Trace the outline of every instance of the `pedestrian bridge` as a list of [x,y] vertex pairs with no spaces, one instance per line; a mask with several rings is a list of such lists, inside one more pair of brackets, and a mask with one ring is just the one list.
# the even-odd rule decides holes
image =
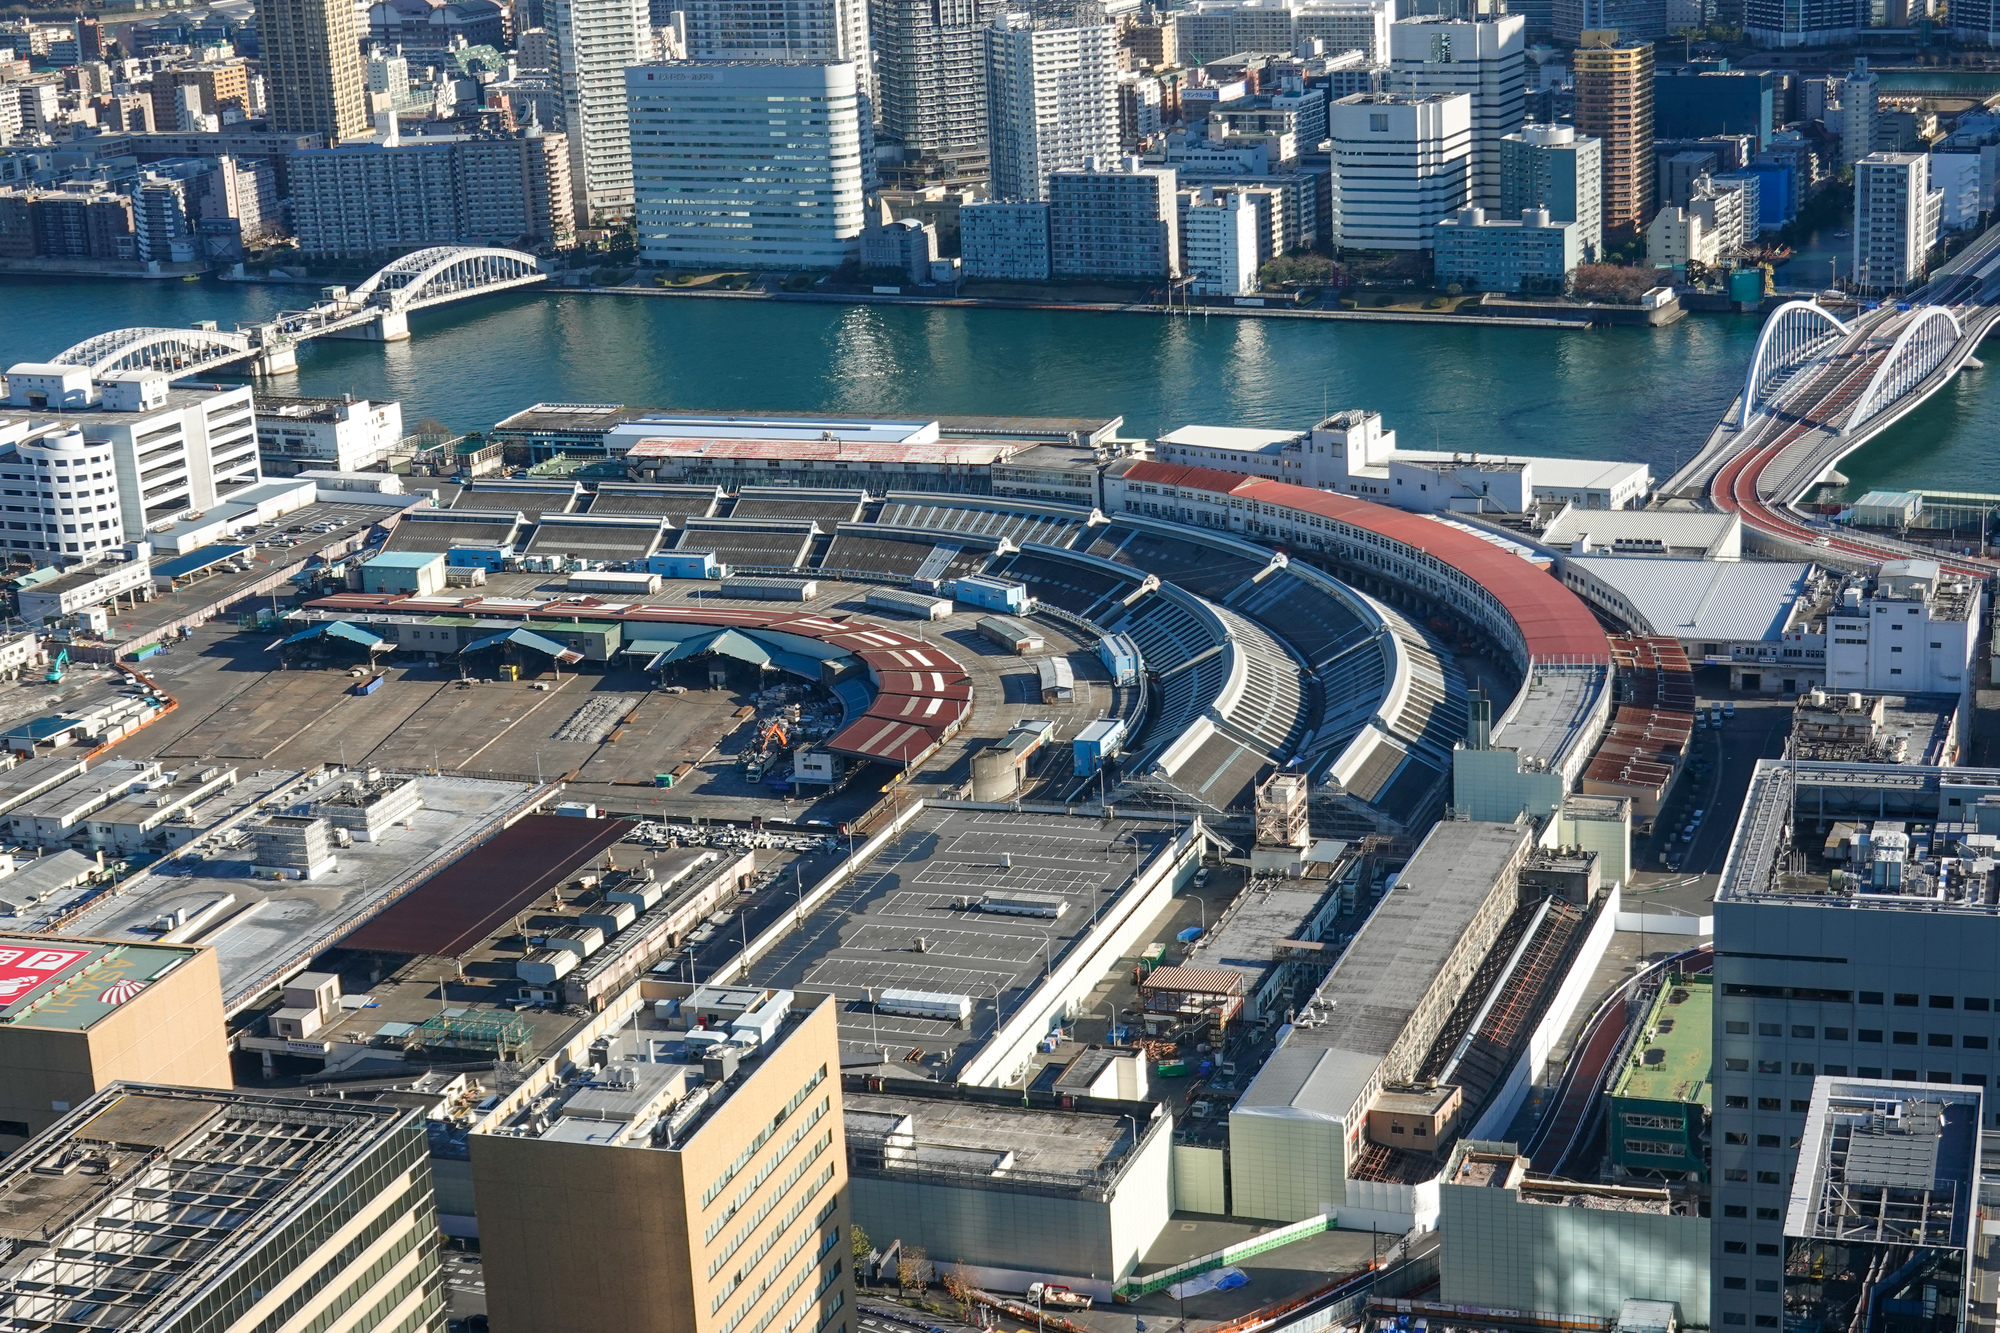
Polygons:
[[353,289],[329,287],[326,298],[305,310],[281,313],[272,319],[225,331],[208,325],[189,328],[134,327],[101,333],[56,355],[55,363],[88,367],[94,376],[118,370],[155,369],[177,376],[196,375],[248,360],[259,374],[295,370],[297,345],[321,337],[397,342],[408,337],[408,313],[547,281],[534,256],[513,250],[449,245],[422,250],[399,258]]

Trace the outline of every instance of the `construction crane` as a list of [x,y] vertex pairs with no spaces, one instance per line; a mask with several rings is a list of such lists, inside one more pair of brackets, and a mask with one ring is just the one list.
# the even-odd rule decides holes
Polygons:
[[69,658],[66,647],[59,651],[57,656],[52,660],[45,676],[46,683],[57,684],[62,682],[69,664]]

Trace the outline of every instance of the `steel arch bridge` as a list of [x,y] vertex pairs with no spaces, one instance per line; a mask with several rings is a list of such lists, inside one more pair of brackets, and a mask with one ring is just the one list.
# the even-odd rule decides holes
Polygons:
[[52,359],[55,363],[86,367],[94,376],[121,370],[154,369],[171,372],[194,372],[243,357],[253,351],[250,337],[245,333],[196,328],[139,327],[108,331],[70,347]]
[[1848,326],[1811,299],[1786,302],[1772,313],[1760,334],[1746,375],[1737,429],[1747,428],[1754,414],[1765,405],[1762,396],[1778,378],[1809,360],[1832,340],[1848,333]]
[[1885,359],[1872,376],[1844,426],[1843,434],[1853,431],[1909,393],[1949,360],[1965,335],[1964,327],[1952,311],[1942,306],[1926,306],[1902,331]]
[[353,290],[352,296],[380,308],[401,312],[458,299],[470,295],[543,281],[544,277],[533,255],[507,249],[451,246],[418,250],[389,264]]

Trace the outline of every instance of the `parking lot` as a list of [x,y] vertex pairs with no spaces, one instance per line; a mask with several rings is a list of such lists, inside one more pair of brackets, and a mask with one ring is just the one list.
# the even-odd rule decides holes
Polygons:
[[1646,871],[1712,875],[1721,871],[1756,759],[1781,757],[1791,724],[1792,700],[1757,696],[1697,694],[1700,722],[1693,731],[1686,768],[1669,792],[1649,838],[1634,838],[1635,867]]

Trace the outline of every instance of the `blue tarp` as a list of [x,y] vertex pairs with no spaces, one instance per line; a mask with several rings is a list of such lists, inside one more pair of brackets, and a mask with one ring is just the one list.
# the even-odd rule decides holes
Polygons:
[[543,636],[523,628],[518,628],[474,641],[461,650],[461,655],[509,643],[534,650],[561,662],[574,662],[582,660],[581,654]]

